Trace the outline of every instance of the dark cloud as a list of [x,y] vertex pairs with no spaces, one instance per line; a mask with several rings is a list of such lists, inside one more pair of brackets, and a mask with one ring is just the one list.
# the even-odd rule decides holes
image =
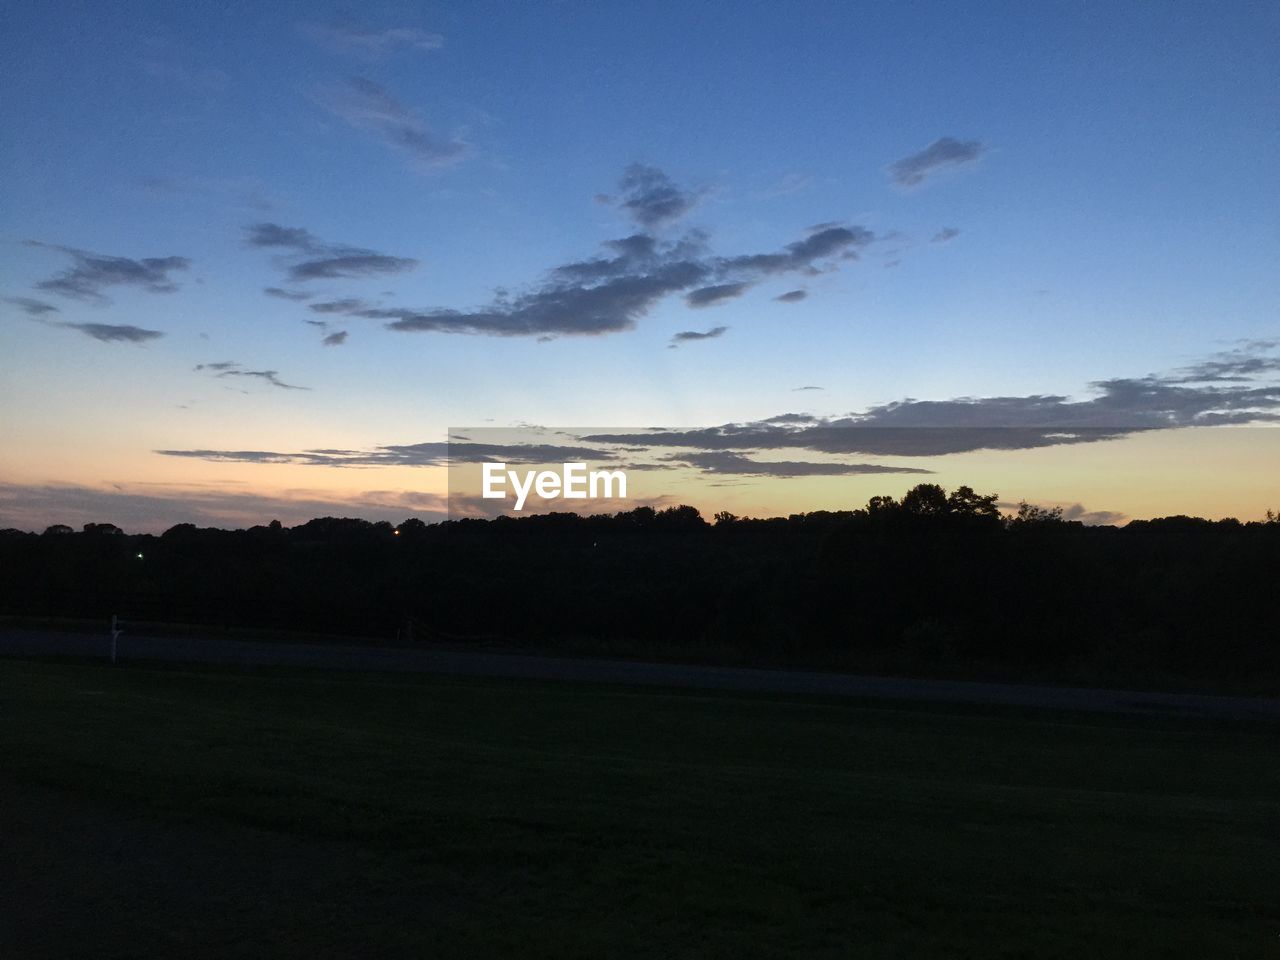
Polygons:
[[277,287],[266,287],[263,291],[266,295],[277,298],[297,302],[306,301],[314,295],[305,291],[295,291],[287,290]]
[[796,289],[781,294],[774,298],[775,301],[786,303],[794,303],[802,301],[808,297],[808,292],[803,289]]
[[673,182],[667,174],[658,168],[637,163],[627,168],[619,183],[620,196],[613,202],[625,211],[641,226],[647,229],[654,229],[678,220],[697,203],[698,196],[681,188]]
[[333,51],[351,55],[370,61],[380,60],[400,51],[419,53],[434,51],[443,46],[444,38],[439,34],[412,27],[385,28],[380,30],[373,30],[350,24],[307,24],[301,29],[319,44]]
[[[367,249],[323,242],[308,230],[271,223],[258,223],[245,227],[247,245],[254,248],[282,249],[304,258],[292,260],[287,254],[283,259],[287,277],[295,283],[321,279],[361,279],[405,272],[417,266],[419,261],[409,258],[391,256]],[[284,290],[278,287],[269,287],[264,290],[268,295],[296,301],[308,299],[310,294]]]
[[906,187],[918,185],[931,175],[944,168],[966,164],[976,160],[984,151],[984,146],[979,140],[960,141],[950,137],[943,137],[921,151],[894,162],[888,169],[895,184]]
[[299,386],[286,383],[280,380],[277,371],[273,370],[254,371],[246,370],[226,370],[216,376],[223,377],[243,377],[258,378],[278,388],[290,390],[309,390],[309,387]]
[[929,469],[860,463],[843,463],[800,461],[764,461],[754,460],[739,452],[728,450],[721,450],[673,456],[672,460],[694,467],[708,474],[791,478],[813,476],[841,476],[887,474],[931,474]]
[[342,345],[346,342],[348,335],[348,331],[336,331],[325,336],[322,342],[324,346],[338,346]]
[[358,279],[375,276],[405,272],[414,268],[418,264],[418,260],[365,252],[306,261],[289,268],[288,277],[296,282],[318,279]]
[[703,287],[692,291],[685,296],[685,300],[688,306],[695,308],[702,308],[740,297],[750,288],[751,284],[747,282],[736,282]]
[[1128,519],[1127,515],[1121,512],[1105,510],[1087,510],[1080,502],[1064,507],[1062,516],[1064,520],[1081,522],[1086,525],[1113,525],[1121,523]]
[[73,298],[103,302],[108,301],[102,292],[105,287],[125,285],[136,286],[155,293],[170,293],[178,289],[168,274],[190,268],[190,260],[177,256],[137,259],[100,255],[69,247],[48,244],[38,241],[27,241],[27,245],[61,252],[72,259],[73,265],[66,270],[35,285],[38,289]]
[[94,339],[104,342],[119,342],[142,343],[164,336],[163,332],[141,328],[135,326],[93,323],[69,323],[58,323],[57,325],[76,330]]
[[[570,262],[550,268],[541,284],[515,296],[500,288],[488,304],[471,309],[374,306],[352,297],[312,305],[316,312],[383,320],[391,330],[535,337],[541,340],[564,335],[599,335],[629,330],[663,298],[684,294],[691,306],[704,306],[738,295],[764,278],[791,272],[815,273],[820,269],[834,269],[842,261],[856,258],[859,250],[875,238],[863,227],[826,223],[814,228],[803,238],[770,253],[722,257],[710,253],[706,234],[693,230],[676,239],[660,240],[644,232],[605,242],[606,256]],[[627,182],[640,191],[631,199],[642,207],[641,196],[653,207],[650,218],[669,208],[668,178],[651,168],[632,168]],[[261,224],[255,228],[270,244],[313,252],[317,242],[309,233]],[[317,273],[316,260],[294,267],[294,279],[310,279]],[[677,196],[689,199],[688,193],[672,187]],[[387,258],[405,266],[413,262]],[[324,275],[334,275],[326,265]]]
[[808,391],[820,391],[826,389],[822,387],[814,385],[805,385],[793,389],[793,392]]
[[398,490],[361,492],[342,497],[327,491],[290,491],[288,495],[239,491],[207,485],[161,484],[137,484],[109,489],[70,485],[23,485],[0,482],[0,509],[7,521],[26,529],[40,530],[55,522],[76,526],[108,519],[130,532],[158,533],[176,524],[190,522],[200,526],[247,527],[277,519],[286,525],[300,524],[319,516],[357,517],[398,523],[413,514],[428,522],[446,519],[448,503],[445,495]]
[[815,264],[819,261],[838,256],[848,259],[856,258],[859,250],[875,240],[873,232],[859,226],[852,227],[823,225],[804,239],[787,245],[782,251],[766,254],[744,255],[721,259],[719,263],[722,272],[733,275],[742,274],[760,277],[798,271],[817,272]]
[[1248,382],[1259,375],[1280,372],[1280,356],[1267,355],[1280,348],[1280,340],[1250,340],[1242,342],[1236,349],[1217,353],[1198,363],[1179,369],[1169,378],[1169,382],[1186,384],[1219,382],[1234,383]]
[[958,228],[950,227],[945,227],[932,237],[932,243],[946,243],[959,236],[961,232]]
[[962,398],[940,401],[905,399],[834,418],[789,414],[766,420],[690,430],[674,430],[635,434],[598,434],[581,438],[594,443],[637,443],[708,451],[801,449],[830,454],[931,456],[985,449],[1025,449],[1115,439],[1142,432],[1199,426],[1280,422],[1280,383],[1258,377],[1280,370],[1280,359],[1263,348],[1246,346],[1170,374],[1103,380],[1089,384],[1096,396],[1080,401],[1057,395]]
[[17,297],[5,298],[5,301],[19,308],[28,316],[39,318],[51,313],[59,312],[59,308],[49,303],[31,298]]
[[221,361],[212,363],[198,364],[194,369],[198,371],[209,370],[218,378],[251,378],[260,380],[278,388],[290,390],[310,390],[311,388],[289,384],[280,380],[277,370],[245,370],[240,363],[232,361]]
[[[1087,525],[1114,525],[1122,523],[1128,519],[1128,515],[1121,512],[1106,510],[1090,510],[1080,503],[1051,505],[1033,504],[1037,509],[1047,512],[1055,510],[1060,512],[1061,520],[1078,522]],[[1002,500],[995,504],[1001,510],[1015,515],[1021,507],[1021,503]]]
[[258,223],[246,227],[246,244],[251,247],[281,247],[303,252],[316,252],[329,248],[305,228],[287,227],[273,223]]
[[672,340],[673,345],[685,342],[693,342],[717,338],[721,336],[728,330],[728,326],[717,326],[704,332],[696,331],[681,331],[673,335]]
[[434,134],[417,114],[400,103],[380,85],[363,77],[352,77],[345,88],[330,91],[321,97],[322,106],[354,128],[369,133],[407,156],[412,164],[420,170],[436,170],[458,163],[470,153],[470,145],[459,136],[443,137]]
[[579,461],[612,462],[618,457],[614,452],[593,447],[546,444],[499,444],[456,442],[425,442],[416,444],[381,446],[363,450],[339,449],[316,449],[293,452],[195,449],[183,450],[155,450],[160,455],[213,461],[273,464],[293,464],[333,467],[404,466],[444,466],[491,461],[525,465],[540,465]]
[[358,298],[343,298],[337,300],[314,303],[309,305],[308,309],[319,314],[330,314],[353,315],[365,310],[374,309],[374,304]]
[[514,336],[557,334],[605,334],[630,329],[656,302],[669,295],[695,286],[709,275],[710,267],[695,261],[674,260],[654,265],[648,272],[615,276],[595,285],[555,284],[505,302],[496,302],[480,311],[380,309],[362,311],[355,315],[376,319],[385,319],[390,329],[407,332],[429,331]]

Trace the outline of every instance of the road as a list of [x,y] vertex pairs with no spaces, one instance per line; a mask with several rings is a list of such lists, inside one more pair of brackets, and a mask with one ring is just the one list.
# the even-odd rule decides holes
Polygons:
[[[1252,698],[857,675],[811,671],[795,671],[559,657],[423,648],[397,648],[311,643],[306,644],[217,639],[139,636],[124,635],[119,638],[119,661],[159,661],[430,673],[438,675],[553,680],[912,701],[924,701],[1099,712],[1280,719],[1280,699]],[[0,657],[48,656],[108,657],[109,636],[0,628]]]

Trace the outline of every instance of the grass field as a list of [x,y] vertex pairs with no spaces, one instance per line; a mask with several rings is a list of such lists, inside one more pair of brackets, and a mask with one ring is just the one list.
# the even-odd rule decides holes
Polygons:
[[1280,957],[1280,770],[1276,726],[1169,719],[1003,712],[528,682],[444,680],[430,677],[0,661],[0,798],[5,812],[0,956],[366,957],[1188,957]]

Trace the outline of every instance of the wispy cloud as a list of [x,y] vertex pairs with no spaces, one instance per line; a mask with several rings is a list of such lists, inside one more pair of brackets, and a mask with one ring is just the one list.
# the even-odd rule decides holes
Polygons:
[[694,467],[708,474],[789,478],[816,476],[844,476],[890,474],[931,474],[930,470],[920,468],[880,464],[837,462],[793,461],[765,461],[753,459],[739,452],[727,450],[674,455],[668,459]]
[[103,486],[0,483],[0,509],[9,524],[38,531],[55,522],[79,527],[85,523],[111,521],[129,532],[160,532],[179,523],[194,523],[199,526],[246,527],[279,520],[286,525],[302,523],[319,516],[360,516],[367,519],[399,522],[412,515],[431,522],[446,519],[449,504],[443,494],[398,490],[371,490],[343,495],[327,491],[300,489],[253,491],[214,485],[119,483]]
[[310,299],[315,295],[306,291],[296,291],[288,290],[277,287],[267,287],[262,290],[268,296],[295,302],[302,302]]
[[325,91],[319,99],[322,106],[354,128],[369,133],[407,157],[415,168],[423,172],[435,171],[458,163],[471,152],[470,145],[460,135],[442,136],[435,134],[418,114],[402,104],[380,85],[363,77],[352,77],[346,86]]
[[808,292],[803,289],[797,289],[782,293],[774,298],[775,301],[785,303],[795,303],[805,300],[808,296]]
[[[402,273],[417,267],[419,260],[388,255],[364,248],[326,243],[304,228],[283,226],[275,223],[259,223],[246,226],[246,245],[255,248],[290,250],[285,267],[287,279],[299,283],[321,279],[361,279]],[[268,295],[296,301],[308,299],[311,294],[289,291],[274,286],[264,290]]]
[[141,328],[131,325],[123,325],[92,323],[75,323],[67,322],[56,325],[76,330],[94,339],[104,342],[119,342],[142,343],[164,336],[163,332]]
[[426,467],[490,461],[500,461],[512,464],[547,464],[583,460],[602,462],[616,460],[617,453],[603,448],[538,443],[522,444],[497,444],[461,442],[424,442],[415,444],[387,445],[364,449],[313,449],[289,452],[275,451],[198,449],[165,449],[153,451],[160,455],[210,461],[274,464],[293,464],[330,467],[422,466]]
[[685,301],[688,306],[695,308],[701,308],[710,306],[740,297],[748,290],[751,284],[747,282],[736,282],[703,287],[692,291],[685,296]]
[[198,364],[194,369],[198,371],[208,371],[218,378],[247,378],[259,380],[278,388],[289,390],[310,390],[310,387],[298,386],[284,382],[279,378],[278,371],[272,370],[245,370],[240,363],[232,361],[221,361],[212,363]]
[[17,297],[8,297],[4,301],[19,308],[28,316],[35,318],[43,317],[51,313],[59,312],[59,308],[49,303],[31,298]]
[[980,158],[986,147],[978,140],[961,141],[948,136],[940,138],[923,150],[902,158],[890,165],[889,172],[894,182],[899,186],[908,187],[919,185],[929,177],[942,170],[971,163]]
[[1095,381],[1088,386],[1095,396],[1077,401],[1061,395],[966,397],[940,401],[905,399],[832,418],[790,413],[765,420],[694,429],[582,436],[587,442],[733,451],[800,449],[830,454],[933,456],[987,449],[1025,449],[1111,440],[1144,432],[1190,427],[1280,422],[1280,358],[1265,340],[1262,346],[1250,343],[1170,373]]
[[959,236],[961,232],[958,228],[950,227],[945,227],[934,235],[931,242],[939,244],[947,243]]
[[676,346],[682,343],[702,341],[721,337],[729,328],[725,326],[718,326],[705,331],[684,331],[678,332],[672,336],[671,346]]
[[38,289],[72,298],[101,302],[108,302],[102,290],[112,286],[136,286],[154,293],[170,293],[179,289],[169,274],[189,269],[191,261],[184,257],[176,256],[137,259],[97,254],[69,247],[30,240],[25,245],[57,251],[71,258],[72,266],[58,274],[35,285]]

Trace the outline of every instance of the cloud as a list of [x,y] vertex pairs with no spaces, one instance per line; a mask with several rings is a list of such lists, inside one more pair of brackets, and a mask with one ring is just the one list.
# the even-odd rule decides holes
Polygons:
[[49,303],[31,298],[17,297],[5,298],[5,301],[19,308],[28,316],[38,318],[53,313],[59,312],[59,308]]
[[916,186],[937,172],[946,168],[968,164],[980,157],[986,147],[978,140],[960,141],[950,137],[943,137],[921,151],[903,158],[890,165],[889,170],[891,177],[897,185],[905,187]]
[[721,336],[728,330],[728,326],[717,326],[704,332],[696,331],[681,331],[673,335],[672,340],[672,346],[685,342],[693,342],[717,338]]
[[168,274],[190,268],[190,259],[178,256],[137,259],[96,254],[74,248],[28,240],[26,246],[55,250],[70,256],[74,264],[62,272],[35,285],[39,289],[72,298],[102,302],[109,302],[102,292],[105,287],[122,285],[137,286],[154,293],[170,293],[179,289]]
[[434,467],[491,461],[527,465],[540,465],[579,461],[615,461],[618,454],[608,450],[592,447],[549,444],[497,444],[458,442],[425,442],[416,444],[379,446],[368,449],[317,449],[289,452],[272,451],[193,449],[166,449],[153,451],[160,455],[209,461],[267,464],[291,464],[331,467],[416,466]]
[[319,314],[330,314],[353,315],[365,310],[374,309],[374,304],[359,298],[342,298],[337,300],[325,301],[309,304],[308,309]]
[[329,247],[304,228],[288,227],[273,223],[258,223],[246,227],[246,244],[251,247],[260,248],[282,247],[308,253],[328,250]]
[[304,291],[293,291],[287,290],[277,287],[267,287],[262,290],[266,295],[295,302],[301,302],[310,299],[314,294]]
[[606,202],[612,202],[625,211],[643,228],[650,229],[662,227],[679,219],[697,204],[698,195],[678,187],[666,173],[655,167],[637,163],[626,168],[619,184],[620,196],[616,198],[600,197]]
[[460,136],[442,137],[433,133],[422,118],[399,102],[385,89],[373,81],[360,77],[351,77],[346,87],[328,91],[319,98],[322,105],[353,128],[372,134],[384,143],[406,155],[413,166],[421,171],[435,171],[458,163],[471,152],[470,145]]
[[1080,502],[1064,507],[1062,516],[1064,520],[1081,522],[1086,525],[1113,525],[1121,523],[1128,518],[1126,514],[1117,511],[1101,510],[1087,510]]
[[373,30],[350,24],[307,24],[302,27],[304,32],[319,44],[333,51],[355,56],[370,61],[382,60],[394,53],[405,51],[415,53],[431,52],[443,46],[444,38],[439,34],[412,27],[401,27]]
[[199,364],[193,369],[197,371],[209,370],[218,378],[252,378],[260,380],[278,388],[290,390],[308,390],[312,388],[294,385],[281,381],[276,370],[244,370],[239,362],[229,361],[221,361],[213,363]]
[[942,401],[906,399],[835,417],[786,414],[765,420],[696,429],[589,435],[580,439],[595,443],[634,443],[703,450],[760,450],[801,449],[830,454],[933,456],[987,449],[1013,450],[1112,440],[1143,432],[1191,427],[1280,422],[1280,384],[1273,375],[1269,381],[1260,377],[1280,371],[1280,359],[1269,348],[1246,345],[1170,373],[1096,381],[1088,385],[1095,396],[1077,401],[1061,395],[965,397]]
[[24,529],[41,530],[54,523],[66,523],[78,528],[88,522],[113,522],[130,532],[159,533],[176,524],[190,522],[199,526],[246,527],[278,519],[286,525],[297,525],[319,516],[358,517],[375,521],[399,522],[412,515],[429,522],[447,519],[448,503],[445,495],[401,490],[374,490],[336,496],[333,492],[302,489],[259,491],[229,489],[225,486],[140,483],[113,484],[109,489],[78,485],[24,485],[0,482],[0,510],[8,522]]
[[338,346],[342,345],[346,342],[348,335],[348,331],[336,331],[325,336],[322,341],[324,346]]
[[1234,349],[1217,353],[1206,359],[1186,367],[1180,368],[1168,378],[1169,382],[1183,384],[1223,382],[1228,383],[1239,383],[1248,382],[1262,374],[1280,372],[1280,356],[1267,355],[1280,348],[1280,340],[1246,340]]
[[872,242],[875,238],[872,232],[860,226],[849,227],[824,224],[812,230],[805,239],[786,245],[782,251],[766,254],[743,255],[719,260],[720,269],[725,273],[753,275],[759,277],[799,271],[812,274],[820,271],[815,265],[817,261],[839,256],[848,259],[856,259],[859,250]]
[[[405,272],[417,267],[419,260],[386,255],[368,249],[324,242],[304,228],[287,227],[274,223],[258,223],[246,226],[246,243],[250,248],[290,250],[295,259],[290,263],[286,254],[285,270],[289,281],[300,282],[321,279],[361,279]],[[269,295],[296,301],[308,299],[312,294],[284,290],[278,287],[268,287],[263,291]]]
[[695,286],[709,275],[709,268],[700,262],[677,259],[654,265],[647,271],[613,277],[594,285],[554,284],[507,301],[496,301],[488,307],[477,311],[438,310],[374,309],[357,312],[357,316],[388,320],[388,329],[404,332],[480,333],[501,336],[560,334],[598,335],[630,329],[653,305],[666,296]]
[[299,282],[316,279],[356,279],[404,272],[413,269],[418,264],[418,260],[365,252],[307,261],[290,267],[288,274],[290,279]]
[[74,329],[94,339],[104,342],[122,342],[141,343],[164,336],[163,332],[141,328],[135,326],[92,323],[74,323],[68,322],[56,324],[59,326]]
[[802,301],[808,297],[808,292],[803,289],[795,289],[781,294],[774,298],[775,301],[785,303],[794,303]]
[[932,237],[932,242],[940,244],[948,242],[959,236],[961,232],[958,228],[950,227],[945,227]]
[[678,455],[668,459],[694,467],[707,474],[791,478],[811,476],[841,476],[887,474],[929,474],[934,472],[926,469],[863,463],[843,463],[800,461],[764,461],[754,460],[737,451],[720,450]]
[[[657,303],[672,295],[685,295],[690,306],[704,306],[736,296],[764,278],[791,272],[817,273],[858,257],[858,251],[875,237],[864,227],[827,223],[811,229],[806,236],[774,252],[724,257],[710,253],[706,234],[695,229],[679,237],[661,240],[648,233],[637,233],[603,243],[605,255],[552,266],[538,285],[514,296],[501,287],[488,304],[473,308],[378,306],[353,296],[313,304],[311,309],[318,313],[382,320],[389,329],[401,332],[428,332],[532,337],[544,340],[566,335],[601,335],[632,329]],[[312,254],[325,246],[307,231],[261,223],[250,228],[249,241],[252,246],[272,246]],[[293,279],[312,279],[318,272],[333,276],[327,257],[293,267]],[[411,265],[413,261],[385,257],[395,267]],[[687,197],[685,192],[673,187],[678,196]],[[655,207],[662,201],[650,198]]]
[[824,387],[813,385],[807,385],[793,388],[793,392],[808,391],[821,391],[825,389]]
[[702,308],[740,297],[744,293],[750,288],[751,284],[747,282],[736,282],[703,287],[692,291],[685,296],[685,301],[689,307]]

